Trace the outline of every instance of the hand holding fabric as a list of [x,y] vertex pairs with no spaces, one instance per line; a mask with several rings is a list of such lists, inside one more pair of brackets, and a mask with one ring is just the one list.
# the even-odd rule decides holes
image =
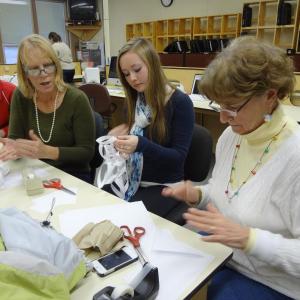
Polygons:
[[115,142],[115,147],[120,153],[129,154],[133,153],[136,150],[138,142],[138,136],[132,135],[120,135],[122,136],[118,136],[116,141]]
[[209,233],[211,235],[202,237],[202,240],[208,242],[218,242],[227,246],[234,248],[243,249],[246,247],[250,232],[250,228],[246,227],[234,222],[219,212],[219,211],[213,204],[209,203],[206,208],[208,210],[201,210],[194,208],[190,208],[187,213],[184,213],[183,217],[187,220],[187,224],[191,225],[202,231]]

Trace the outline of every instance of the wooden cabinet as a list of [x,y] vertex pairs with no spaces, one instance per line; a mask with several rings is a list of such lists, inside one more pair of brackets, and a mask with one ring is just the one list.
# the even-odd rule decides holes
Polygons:
[[284,49],[296,49],[299,27],[299,0],[293,0],[285,1],[289,6],[291,16],[287,22],[282,22],[280,18],[280,10],[281,0],[259,0],[261,1],[244,3],[244,7],[249,6],[252,10],[251,26],[242,26],[241,30],[241,34],[245,35],[245,34],[254,36],[261,40],[267,41],[275,45]]
[[240,35],[241,21],[241,13],[231,14],[221,15],[202,17],[194,17],[193,20],[194,25],[193,28],[193,38],[207,39],[216,38],[234,38]]
[[126,27],[126,39],[127,41],[134,37],[143,37],[147,39],[152,42],[155,47],[155,36],[156,38],[155,29],[155,22],[145,22],[143,23],[127,24]]

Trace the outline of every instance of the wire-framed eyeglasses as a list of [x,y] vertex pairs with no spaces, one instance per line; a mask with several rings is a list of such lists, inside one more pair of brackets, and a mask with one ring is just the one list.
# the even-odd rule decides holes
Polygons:
[[220,112],[224,112],[226,113],[232,117],[236,117],[238,113],[252,98],[251,96],[250,98],[249,98],[237,108],[227,109],[229,108],[224,108],[215,102],[214,101],[210,101],[209,106],[211,109],[217,112],[222,113]]
[[47,74],[51,74],[55,72],[56,71],[56,67],[54,63],[50,63],[48,64],[42,65],[42,68],[38,67],[32,68],[25,67],[25,71],[28,76],[37,77],[41,75],[42,73],[43,72]]

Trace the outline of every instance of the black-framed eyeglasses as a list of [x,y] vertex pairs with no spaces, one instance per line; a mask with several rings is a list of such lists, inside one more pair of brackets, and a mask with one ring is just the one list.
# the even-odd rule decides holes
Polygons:
[[43,72],[47,74],[51,74],[55,72],[56,71],[56,67],[54,63],[50,63],[48,64],[42,65],[42,68],[38,67],[32,68],[25,67],[25,71],[28,76],[37,77],[41,75],[42,73]]
[[238,108],[232,109],[224,108],[213,101],[210,101],[209,106],[211,109],[217,112],[222,113],[220,112],[225,112],[231,116],[232,117],[236,117],[238,113],[252,98],[253,97],[250,97],[241,104]]

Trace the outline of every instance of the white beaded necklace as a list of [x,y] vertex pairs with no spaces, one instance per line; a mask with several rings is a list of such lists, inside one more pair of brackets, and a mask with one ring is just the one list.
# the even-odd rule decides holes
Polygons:
[[35,113],[36,121],[38,132],[39,135],[41,139],[44,143],[48,143],[51,139],[54,127],[56,115],[56,109],[58,96],[59,92],[57,91],[55,98],[54,105],[53,117],[50,131],[48,139],[44,139],[42,136],[40,129],[39,120],[37,104],[36,97],[36,93],[35,93],[33,98],[35,107]]

